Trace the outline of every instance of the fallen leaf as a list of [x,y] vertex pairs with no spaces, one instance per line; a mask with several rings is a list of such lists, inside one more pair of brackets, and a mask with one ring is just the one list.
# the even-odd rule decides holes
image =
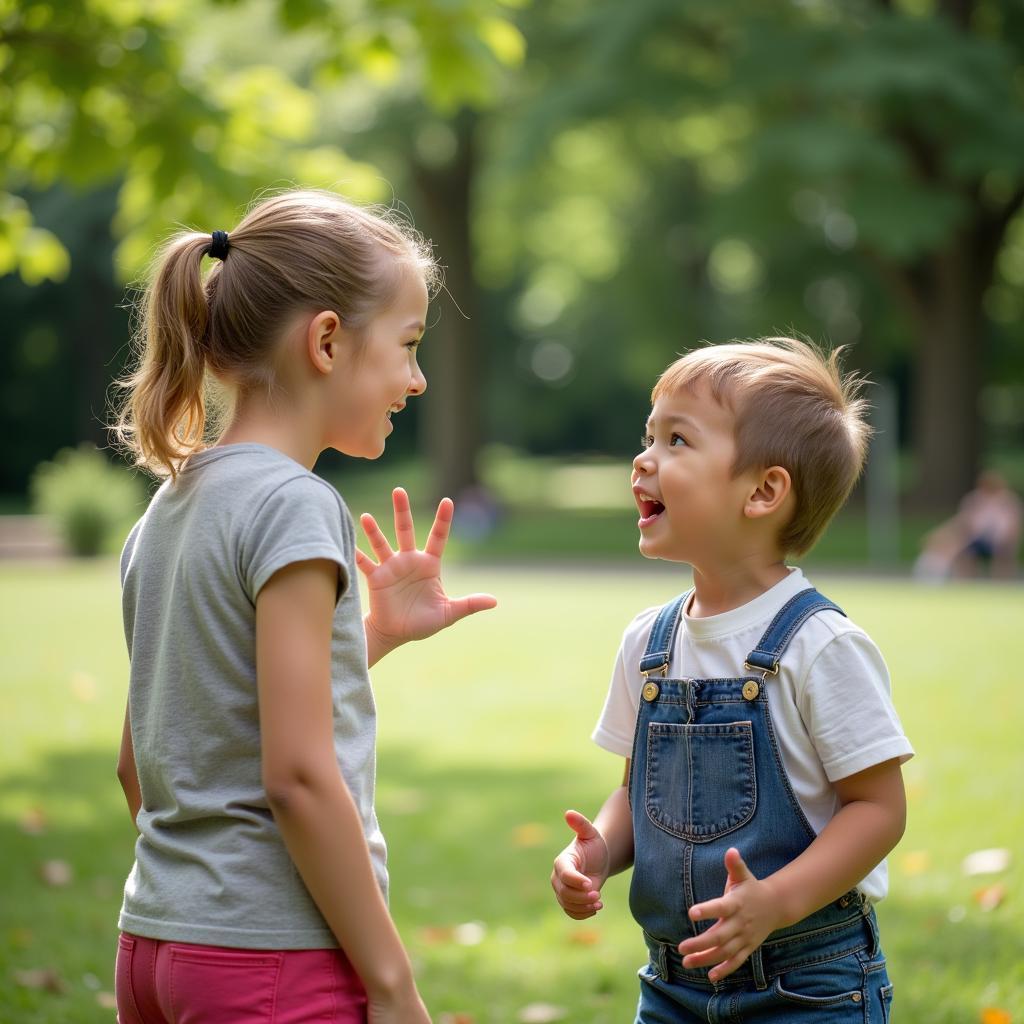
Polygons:
[[909,851],[903,854],[900,861],[903,872],[909,876],[914,876],[922,874],[927,870],[930,865],[930,856],[929,852],[925,850],[919,851]]
[[36,807],[32,807],[25,811],[19,819],[19,827],[25,834],[32,835],[42,835],[46,830],[48,823],[46,815],[42,808]]
[[382,807],[387,813],[396,814],[413,814],[423,810],[425,803],[423,793],[417,789],[393,789],[382,794],[379,801]]
[[592,946],[596,945],[600,942],[602,937],[601,932],[595,929],[578,928],[570,931],[568,940],[570,944],[585,946]]
[[438,1024],[475,1024],[475,1018],[470,1014],[459,1012],[454,1013],[442,1013],[438,1019]]
[[72,674],[71,681],[71,690],[73,695],[81,702],[91,702],[95,699],[97,690],[95,678],[86,672],[77,671]]
[[995,909],[1005,900],[1007,893],[1007,887],[1002,883],[998,882],[977,890],[972,894],[982,911],[988,912]]
[[460,924],[454,928],[453,933],[454,940],[457,944],[465,946],[474,946],[482,943],[486,935],[486,926],[480,922],[474,921]]
[[528,848],[542,846],[547,842],[549,835],[549,829],[542,824],[532,822],[519,825],[513,831],[513,844],[520,848]]
[[36,969],[14,970],[14,976],[17,984],[25,988],[50,992],[54,994],[64,994],[67,990],[67,985],[56,971],[50,968],[40,968]]
[[1010,865],[1012,859],[1010,850],[1005,848],[993,848],[974,851],[965,858],[962,863],[962,873],[968,876],[998,873],[1007,869]]
[[562,1019],[567,1015],[567,1011],[561,1007],[545,1003],[534,1003],[521,1008],[517,1019],[523,1024],[548,1024]]
[[419,929],[419,934],[421,941],[428,945],[438,945],[452,942],[454,937],[454,928],[450,926],[427,926]]
[[117,1007],[115,994],[107,991],[98,991],[95,996],[96,1002],[101,1008],[108,1010],[116,1010]]
[[71,883],[73,876],[72,868],[66,861],[55,859],[43,862],[39,868],[40,878],[48,885],[54,887],[64,887]]
[[980,1024],[1012,1024],[1012,1019],[1010,1013],[1003,1009],[992,1007],[984,1007],[980,1013]]

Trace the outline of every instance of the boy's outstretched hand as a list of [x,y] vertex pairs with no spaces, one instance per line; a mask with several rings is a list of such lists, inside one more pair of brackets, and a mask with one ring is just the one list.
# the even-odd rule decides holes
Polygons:
[[709,979],[714,982],[723,979],[740,967],[769,934],[783,923],[776,896],[769,881],[759,880],[752,874],[736,848],[729,848],[724,859],[728,875],[723,896],[691,907],[688,915],[693,921],[718,918],[716,923],[706,931],[679,944],[678,949],[683,956],[683,967],[690,968],[713,966],[709,973]]
[[369,612],[365,619],[368,654],[370,664],[406,641],[426,638],[470,614],[495,607],[498,601],[492,595],[480,593],[449,599],[441,580],[441,562],[453,518],[454,504],[449,498],[442,499],[423,550],[418,549],[409,498],[404,488],[395,488],[392,494],[397,551],[393,549],[372,515],[365,513],[359,519],[377,561],[357,549],[355,561],[368,582]]
[[555,859],[551,882],[557,901],[567,915],[577,920],[589,918],[601,910],[600,890],[608,876],[609,852],[604,838],[585,816],[573,810],[565,812],[565,820],[576,835],[572,842]]

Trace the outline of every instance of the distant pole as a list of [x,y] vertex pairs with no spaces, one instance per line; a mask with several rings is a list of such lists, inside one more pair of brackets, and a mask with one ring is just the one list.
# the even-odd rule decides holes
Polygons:
[[865,477],[869,560],[876,565],[893,565],[898,563],[900,530],[899,481],[896,390],[889,380],[881,380],[873,390],[871,422],[874,430]]

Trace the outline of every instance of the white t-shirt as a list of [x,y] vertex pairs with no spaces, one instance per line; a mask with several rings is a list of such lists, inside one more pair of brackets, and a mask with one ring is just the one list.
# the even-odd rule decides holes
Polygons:
[[[824,610],[805,620],[781,658],[779,676],[768,677],[770,714],[787,776],[799,803],[815,833],[820,832],[840,807],[832,783],[890,759],[908,760],[914,755],[892,703],[889,675],[880,652],[864,631],[836,611]],[[733,678],[744,673],[743,664],[780,608],[793,596],[810,585],[800,569],[791,569],[788,577],[757,598],[731,611],[704,618],[693,618],[684,610],[674,643],[669,670],[670,678]],[[641,612],[625,630],[603,711],[592,736],[603,749],[630,758],[643,678],[638,668],[660,605]],[[885,897],[888,886],[884,859],[858,886],[872,902]]]

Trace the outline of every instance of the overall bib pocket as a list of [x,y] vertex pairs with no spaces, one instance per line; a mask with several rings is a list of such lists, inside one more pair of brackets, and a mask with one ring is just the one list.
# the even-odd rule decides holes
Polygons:
[[646,814],[656,826],[669,834],[693,842],[707,842],[739,827],[752,818],[756,807],[756,782],[751,722],[707,725],[696,725],[652,722],[648,724],[645,796]]

